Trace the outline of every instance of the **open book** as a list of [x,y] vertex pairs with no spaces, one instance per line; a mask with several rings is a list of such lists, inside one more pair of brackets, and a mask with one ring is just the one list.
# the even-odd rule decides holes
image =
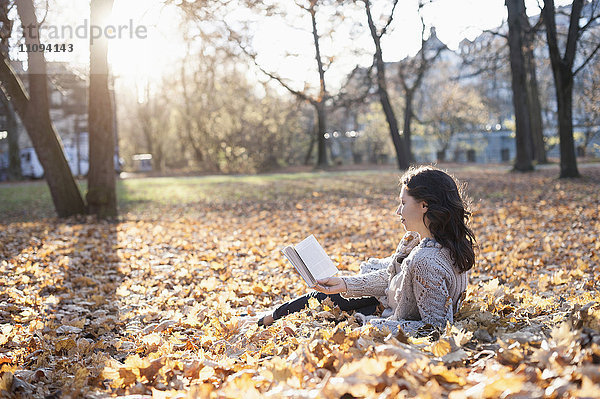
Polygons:
[[282,249],[284,255],[296,269],[308,285],[309,287],[313,287],[317,284],[317,280],[333,276],[338,272],[337,268],[313,235],[311,235],[295,246],[289,245]]

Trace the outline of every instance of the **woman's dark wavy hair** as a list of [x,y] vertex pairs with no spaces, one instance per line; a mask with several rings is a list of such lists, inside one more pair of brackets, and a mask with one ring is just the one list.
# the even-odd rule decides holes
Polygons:
[[458,185],[454,178],[441,170],[431,166],[423,166],[419,167],[412,167],[401,177],[400,182],[402,186],[406,186],[407,193],[418,201],[426,201],[427,209],[422,219],[427,227],[425,220],[429,221],[429,229],[437,242],[449,250],[457,268],[462,272],[466,271],[472,268],[475,262],[475,253],[474,248],[477,244],[474,234],[468,226],[469,219],[471,215],[467,205],[463,200],[463,188]]

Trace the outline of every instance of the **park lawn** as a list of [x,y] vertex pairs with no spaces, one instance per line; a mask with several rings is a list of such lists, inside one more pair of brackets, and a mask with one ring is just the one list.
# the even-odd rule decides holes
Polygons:
[[[237,176],[219,175],[196,177],[164,177],[121,179],[117,180],[118,207],[121,213],[144,214],[155,212],[160,208],[184,210],[188,208],[193,212],[195,205],[229,205],[249,201],[262,204],[287,202],[317,195],[321,192],[349,197],[366,194],[361,191],[363,183],[374,180],[393,179],[399,174],[394,171],[383,171],[367,170],[366,171],[334,172],[288,173]],[[54,217],[55,213],[47,184],[41,180],[20,183],[0,184],[0,222],[25,221]],[[87,189],[87,180],[77,180],[80,190],[84,196]],[[374,184],[374,188],[381,194],[381,188]]]
[[354,272],[365,258],[389,256],[404,232],[396,216],[398,172],[377,171],[184,178],[129,179],[119,182],[120,219],[109,223],[87,218],[55,219],[50,211],[31,215],[29,207],[50,203],[47,191],[38,183],[0,187],[3,219],[0,223],[0,352],[0,388],[30,397],[100,395],[136,395],[222,397],[260,396],[339,397],[347,393],[355,397],[494,397],[593,396],[599,391],[600,335],[600,218],[600,167],[585,169],[583,179],[557,180],[555,170],[542,170],[529,174],[515,174],[490,168],[454,170],[457,177],[466,183],[473,210],[472,226],[479,241],[478,261],[471,273],[468,295],[454,325],[437,337],[414,338],[396,337],[357,325],[353,317],[325,305],[311,304],[310,309],[279,321],[267,329],[240,323],[242,314],[260,312],[308,290],[301,279],[283,259],[279,248],[314,233],[344,273]]

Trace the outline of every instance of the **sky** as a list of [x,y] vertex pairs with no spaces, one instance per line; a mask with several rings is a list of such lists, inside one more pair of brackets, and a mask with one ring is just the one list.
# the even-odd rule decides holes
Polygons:
[[[173,8],[163,6],[160,0],[115,0],[111,25],[128,27],[120,37],[110,41],[109,59],[114,75],[121,81],[130,83],[157,80],[175,70],[174,61],[183,56],[186,50],[180,30],[182,23],[177,11]],[[309,17],[290,2],[282,0],[282,4],[287,4],[287,20],[272,18],[267,20],[256,18],[255,30],[252,45],[259,55],[258,61],[264,68],[285,78],[293,88],[302,89],[306,82],[316,84],[318,79]],[[426,24],[435,26],[438,37],[452,49],[456,49],[460,41],[466,38],[472,40],[483,30],[498,27],[507,16],[503,0],[435,0],[423,9],[422,14]],[[331,89],[339,86],[344,77],[357,65],[366,66],[370,64],[374,47],[365,22],[362,27],[345,25],[335,26],[330,35],[325,33],[332,27],[327,18],[327,11],[319,12],[318,26],[323,37],[321,45],[323,55],[336,57],[326,77]],[[397,61],[418,51],[420,43],[420,22],[416,9],[417,0],[400,0],[396,10],[394,23],[382,41],[384,61]],[[88,2],[77,0],[50,0],[50,12],[46,17],[47,24],[76,27],[84,24],[89,14]],[[89,58],[88,39],[75,38],[62,41],[74,44],[73,53],[61,53],[47,54],[47,59],[69,61],[85,66]],[[389,2],[373,1],[373,16],[389,13]],[[361,21],[364,17],[364,9],[360,8],[345,10],[345,15]],[[529,14],[538,14],[540,9],[536,0],[525,0]],[[240,11],[228,14],[229,20],[251,17],[246,13]],[[147,34],[143,37],[132,35],[131,31],[142,26]],[[264,79],[260,72],[254,71],[256,79]],[[558,0],[557,6],[569,1]],[[290,51],[297,55],[289,56]]]

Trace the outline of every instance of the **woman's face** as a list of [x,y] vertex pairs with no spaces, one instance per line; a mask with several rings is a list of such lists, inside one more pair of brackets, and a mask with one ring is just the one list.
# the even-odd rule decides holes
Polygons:
[[425,201],[418,201],[408,193],[406,186],[403,186],[400,195],[400,204],[396,212],[397,215],[401,216],[401,221],[406,231],[415,231],[420,233],[426,230],[423,220],[423,216],[427,209]]

